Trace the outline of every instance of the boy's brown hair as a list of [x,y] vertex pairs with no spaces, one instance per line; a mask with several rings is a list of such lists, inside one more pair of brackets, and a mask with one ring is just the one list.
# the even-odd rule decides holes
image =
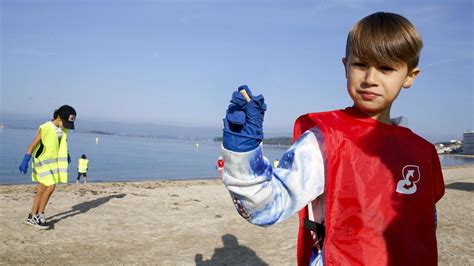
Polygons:
[[423,45],[422,39],[411,22],[402,16],[397,14],[384,12],[377,12],[364,18],[354,25],[347,37],[346,50],[346,56],[353,55],[371,64],[378,66],[394,65],[402,62],[407,63],[409,71],[417,67],[421,49]]

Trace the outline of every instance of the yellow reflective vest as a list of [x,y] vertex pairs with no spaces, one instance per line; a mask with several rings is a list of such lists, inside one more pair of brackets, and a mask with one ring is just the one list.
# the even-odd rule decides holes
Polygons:
[[89,160],[88,159],[84,159],[80,158],[78,164],[78,172],[81,173],[86,173],[88,168],[88,164]]
[[273,167],[276,168],[278,167],[279,161],[280,160],[275,160],[273,163]]
[[67,171],[68,163],[67,129],[63,128],[62,133],[61,142],[57,137],[55,125],[51,122],[46,122],[40,126],[41,142],[35,149],[32,154],[33,158],[32,167],[32,180],[40,183],[46,186],[49,186],[60,182],[63,183],[67,183],[68,177]]

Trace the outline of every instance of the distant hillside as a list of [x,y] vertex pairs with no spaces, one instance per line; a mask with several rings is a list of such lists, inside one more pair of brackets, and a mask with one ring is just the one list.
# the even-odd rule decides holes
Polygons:
[[290,137],[275,137],[273,138],[264,139],[263,142],[263,143],[269,145],[276,145],[287,146],[291,146],[292,142],[292,138]]
[[[184,127],[164,125],[159,125],[148,123],[127,123],[115,122],[99,121],[77,120],[75,123],[76,128],[75,132],[114,135],[138,136],[156,138],[180,139],[199,140],[207,140],[212,141],[213,137],[217,135],[221,132],[221,128],[204,128]],[[3,114],[1,123],[3,123],[5,127],[23,129],[37,129],[39,125],[50,119],[50,117],[34,117],[23,115],[13,115]]]

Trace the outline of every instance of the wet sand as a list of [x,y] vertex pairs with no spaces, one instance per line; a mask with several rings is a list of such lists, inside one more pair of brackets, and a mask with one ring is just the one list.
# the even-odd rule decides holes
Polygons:
[[[46,215],[53,228],[49,230],[40,230],[25,223],[34,194],[34,185],[0,185],[0,223],[0,264],[108,264],[207,265],[295,265],[296,249],[297,217],[293,217],[286,221],[268,228],[262,228],[249,224],[236,213],[227,191],[220,180],[184,181],[74,184],[59,185],[46,209]],[[438,236],[440,265],[474,265],[473,225],[474,221],[474,165],[465,167],[455,167],[443,170],[445,176],[446,194],[437,206],[439,219]]]

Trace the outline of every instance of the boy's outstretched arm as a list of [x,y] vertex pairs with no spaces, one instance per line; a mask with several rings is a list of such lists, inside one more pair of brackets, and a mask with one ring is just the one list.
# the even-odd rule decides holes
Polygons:
[[225,164],[223,181],[230,192],[239,213],[250,222],[258,225],[267,226],[285,219],[298,211],[324,192],[324,156],[320,148],[324,141],[318,128],[314,128],[302,135],[282,157],[278,168],[272,169],[271,164],[263,155],[261,142],[263,138],[263,118],[266,107],[262,95],[254,97],[247,86],[242,86],[238,89],[245,89],[250,98],[248,102],[239,91],[234,92],[224,122],[223,153]]

